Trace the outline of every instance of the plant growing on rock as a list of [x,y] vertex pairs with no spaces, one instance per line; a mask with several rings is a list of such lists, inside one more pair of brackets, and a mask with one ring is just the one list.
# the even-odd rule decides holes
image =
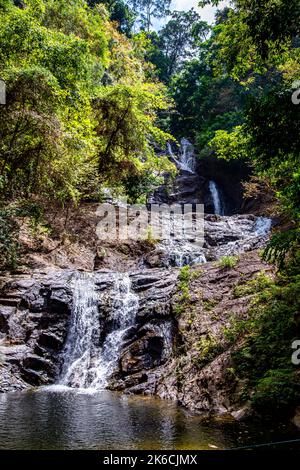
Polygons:
[[196,345],[196,349],[199,353],[198,357],[196,358],[194,362],[197,367],[201,369],[214,360],[222,351],[222,347],[212,335],[208,334],[209,335],[201,337],[199,341]]
[[218,265],[220,268],[227,269],[232,269],[236,267],[238,263],[239,259],[237,256],[224,256],[219,260]]

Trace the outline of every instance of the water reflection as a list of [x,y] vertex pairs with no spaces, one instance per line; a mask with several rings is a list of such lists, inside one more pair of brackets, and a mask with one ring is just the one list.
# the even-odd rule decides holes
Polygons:
[[[246,441],[255,442],[247,430],[236,426],[204,424],[199,417],[190,415],[172,403],[141,397],[132,397],[111,393],[106,391],[97,394],[66,389],[53,388],[23,393],[0,395],[0,449],[148,449],[189,449],[232,448]],[[261,440],[270,438],[264,431]],[[259,440],[259,432],[254,439]]]

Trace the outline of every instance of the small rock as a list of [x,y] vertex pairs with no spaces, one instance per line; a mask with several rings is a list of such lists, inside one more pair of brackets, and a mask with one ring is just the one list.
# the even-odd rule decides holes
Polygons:
[[245,406],[245,407],[231,413],[232,416],[238,421],[242,421],[248,417],[249,417],[250,413],[250,410],[248,406]]
[[299,428],[300,428],[300,408],[299,406],[296,410],[295,416],[294,417],[292,421],[295,426]]

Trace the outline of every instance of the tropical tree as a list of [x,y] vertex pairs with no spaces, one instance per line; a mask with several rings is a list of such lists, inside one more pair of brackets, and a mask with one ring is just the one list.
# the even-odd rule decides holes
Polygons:
[[189,11],[176,11],[172,12],[171,17],[167,24],[158,33],[152,33],[149,37],[152,42],[149,52],[148,57],[158,69],[160,79],[167,83],[170,81],[171,77],[180,70],[185,62],[193,57],[198,49],[199,44],[207,35],[209,31],[209,27],[207,23],[202,21],[196,10],[192,9]]
[[171,4],[171,0],[129,0],[128,3],[136,13],[139,19],[140,24],[142,29],[149,32],[153,24],[153,20],[162,18],[167,16]]

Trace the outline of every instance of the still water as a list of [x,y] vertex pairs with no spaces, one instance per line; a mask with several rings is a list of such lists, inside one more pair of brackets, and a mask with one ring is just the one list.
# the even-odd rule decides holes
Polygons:
[[93,450],[142,449],[146,450],[157,449],[183,449],[187,450],[216,449],[225,449],[279,440],[300,438],[300,433],[289,429],[252,429],[245,425],[222,422],[206,422],[198,416],[192,415],[172,403],[155,399],[128,396],[107,392],[93,393],[85,390],[77,391],[61,387],[55,387],[25,392],[0,395],[0,449],[21,449],[32,450],[76,449]]

